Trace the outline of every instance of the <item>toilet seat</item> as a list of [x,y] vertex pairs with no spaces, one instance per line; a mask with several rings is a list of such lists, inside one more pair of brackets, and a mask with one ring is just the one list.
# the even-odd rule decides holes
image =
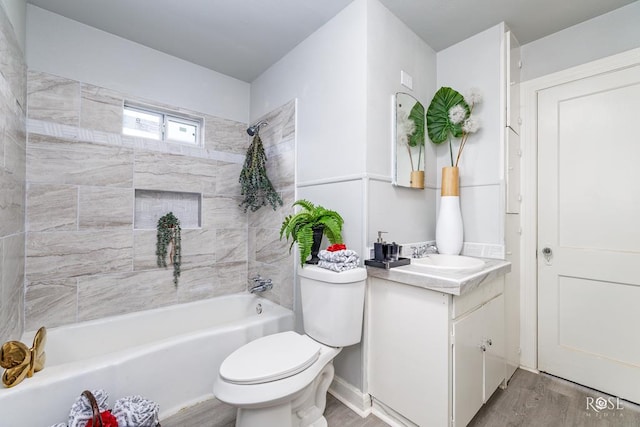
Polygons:
[[220,368],[220,377],[229,383],[238,384],[260,384],[275,381],[296,375],[314,364],[320,355],[321,345],[307,336],[291,331],[263,337],[248,343],[234,352],[225,359]]

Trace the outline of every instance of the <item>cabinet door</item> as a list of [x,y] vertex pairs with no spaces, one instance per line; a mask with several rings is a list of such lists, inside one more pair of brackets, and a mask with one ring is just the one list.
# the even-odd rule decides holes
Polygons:
[[453,380],[454,384],[453,395],[454,420],[457,426],[466,426],[483,404],[483,352],[481,348],[485,328],[483,306],[454,322],[453,326],[455,339],[453,351]]
[[493,393],[503,381],[506,374],[505,351],[504,305],[504,296],[500,295],[487,303],[483,308],[483,322],[486,329],[484,331],[485,336],[484,369],[485,373],[484,386],[483,403],[486,403]]

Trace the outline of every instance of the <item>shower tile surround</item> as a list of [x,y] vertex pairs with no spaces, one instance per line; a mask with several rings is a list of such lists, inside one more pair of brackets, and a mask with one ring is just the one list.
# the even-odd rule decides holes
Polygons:
[[25,179],[26,145],[25,120],[26,102],[26,68],[21,50],[10,22],[2,7],[0,7],[0,343],[20,337],[24,322],[23,286],[24,274],[25,226],[24,222],[25,202]]
[[[242,199],[238,178],[250,139],[246,133],[247,124],[130,97],[114,91],[36,71],[28,71],[27,76],[28,104],[26,158],[26,225],[25,330],[33,330],[44,324],[49,327],[244,291],[248,278],[258,274],[273,279],[275,287],[264,296],[291,308],[293,304],[294,257],[287,254],[288,245],[278,239],[279,228],[294,199],[295,101],[291,102],[263,117],[270,124],[260,132],[268,159],[268,174],[286,205],[274,211],[268,206],[246,214],[238,205]],[[155,263],[155,228],[134,228],[135,189],[157,192],[201,193],[201,227],[182,229],[182,273],[176,289],[171,270],[159,269]],[[123,101],[131,101],[204,118],[204,147],[166,143],[121,135]]]

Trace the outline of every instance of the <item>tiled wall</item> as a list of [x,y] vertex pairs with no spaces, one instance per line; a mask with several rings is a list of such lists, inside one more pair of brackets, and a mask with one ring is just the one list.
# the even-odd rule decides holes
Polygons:
[[255,212],[249,212],[248,222],[249,244],[249,276],[253,277],[258,273],[266,278],[272,278],[275,288],[266,296],[288,308],[293,308],[294,255],[288,253],[289,243],[279,240],[279,233],[282,222],[287,215],[293,213],[292,205],[295,200],[295,120],[296,106],[295,101],[291,101],[280,108],[259,119],[267,121],[268,125],[260,130],[260,135],[267,157],[267,173],[272,183],[281,196],[284,205],[274,212],[268,205]]
[[[269,267],[278,272],[292,270],[293,258],[265,257],[263,248],[282,244],[264,240],[273,239],[272,227],[281,221],[282,212],[263,208],[255,214],[245,214],[238,205],[241,200],[238,178],[249,142],[245,124],[165,105],[156,106],[204,117],[204,148],[139,139],[121,135],[123,95],[107,89],[35,71],[28,72],[26,261],[25,294],[26,330],[32,330],[42,325],[53,326],[216,296],[246,290],[247,276],[258,270],[265,278]],[[172,271],[157,268],[155,252],[156,230],[133,229],[135,189],[202,193],[202,227],[182,231],[182,274],[177,288],[172,281]],[[293,127],[284,123],[273,128],[278,135],[269,146],[274,153],[269,159],[269,168],[285,198],[293,187]],[[287,303],[292,297],[282,295],[280,288],[270,298]],[[259,236],[252,241],[249,225]],[[284,128],[289,139],[281,143]],[[136,103],[150,101],[125,98]],[[285,113],[275,112],[274,118]]]
[[0,344],[10,339],[18,339],[22,333],[24,319],[23,312],[23,291],[25,232],[24,226],[25,194],[25,148],[26,144],[25,125],[26,71],[23,56],[12,27],[2,7],[0,5]]

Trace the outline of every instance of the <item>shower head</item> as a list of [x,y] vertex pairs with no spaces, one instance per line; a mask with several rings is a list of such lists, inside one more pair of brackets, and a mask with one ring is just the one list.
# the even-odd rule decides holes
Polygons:
[[269,124],[265,121],[259,121],[259,122],[247,128],[247,132],[249,136],[253,136],[259,133],[260,128],[264,126],[266,126]]

